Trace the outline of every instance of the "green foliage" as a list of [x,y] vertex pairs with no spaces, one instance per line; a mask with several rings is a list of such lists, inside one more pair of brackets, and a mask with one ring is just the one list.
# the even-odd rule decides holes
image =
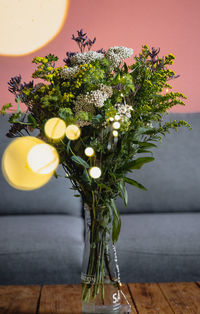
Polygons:
[[82,166],[83,166],[83,167],[88,169],[89,167],[88,163],[79,156],[72,156],[71,159],[76,163]]
[[126,181],[122,180],[119,182],[119,185],[120,193],[119,195],[123,200],[126,207],[128,203],[128,194],[125,186],[125,182]]
[[20,122],[21,114],[22,113],[18,112],[13,114],[12,114],[9,119],[9,122],[12,123],[19,123]]
[[39,65],[37,69],[32,75],[33,78],[39,78],[43,79],[47,81],[52,81],[55,75],[54,68],[54,64],[58,59],[59,58],[55,56],[52,54],[47,55],[49,56],[41,57],[35,57],[32,62]]
[[37,122],[34,117],[30,114],[28,116],[28,122],[29,122],[31,127],[34,128],[38,127],[37,126]]
[[146,163],[153,161],[155,159],[152,157],[140,157],[135,160],[133,160],[127,163],[127,166],[125,170],[128,171],[130,171],[136,169],[138,170],[139,169]]
[[138,188],[145,191],[146,190],[147,190],[142,184],[130,178],[126,177],[124,179],[125,182]]
[[1,111],[0,109],[0,114],[5,115],[7,110],[11,108],[12,106],[12,104],[10,103],[3,105]]
[[62,119],[67,122],[72,122],[74,119],[73,113],[71,109],[72,108],[60,108],[58,112],[58,116]]
[[112,240],[114,244],[117,242],[120,232],[121,228],[121,220],[119,212],[117,208],[116,207],[114,200],[112,199],[110,203],[109,202],[107,206],[110,207],[111,210],[113,215],[113,219],[112,232]]
[[75,115],[76,120],[88,121],[91,120],[91,114],[87,112],[83,111],[79,111],[76,115],[76,117]]

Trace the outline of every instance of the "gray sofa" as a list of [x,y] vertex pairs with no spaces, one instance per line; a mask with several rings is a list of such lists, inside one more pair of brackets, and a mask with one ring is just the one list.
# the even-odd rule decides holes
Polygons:
[[[178,120],[183,119],[192,124],[193,130],[182,129],[165,137],[162,144],[154,151],[155,161],[129,175],[147,187],[148,191],[142,191],[128,185],[129,203],[126,209],[119,199],[117,203],[122,219],[122,229],[117,246],[119,263],[121,272],[121,280],[125,282],[143,282],[188,281],[200,280],[200,139],[200,112],[191,114],[170,114],[169,118]],[[80,200],[73,197],[73,192],[70,188],[70,182],[63,177],[51,180],[48,184],[38,190],[26,192],[16,190],[10,187],[0,173],[0,284],[45,284],[68,283],[80,283],[80,277],[83,248],[83,220]],[[0,117],[0,157],[10,141],[5,135],[8,129],[7,117]],[[59,172],[62,176],[62,168]]]

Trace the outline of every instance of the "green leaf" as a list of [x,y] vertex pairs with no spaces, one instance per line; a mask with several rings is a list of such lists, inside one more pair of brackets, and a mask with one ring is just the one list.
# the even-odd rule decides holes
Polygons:
[[140,127],[140,129],[139,127],[135,133],[134,137],[136,140],[140,139],[141,135],[146,134],[147,134],[147,133],[152,131],[152,128],[146,127]]
[[133,84],[129,84],[128,86],[134,93],[135,89],[135,86]]
[[151,162],[155,159],[152,157],[140,157],[128,163],[126,167],[128,170],[139,169],[146,163]]
[[18,113],[22,112],[21,111],[20,106],[18,101],[17,107],[18,105]]
[[145,142],[138,142],[139,146],[141,146],[146,148],[149,147],[147,148],[154,147],[156,148],[158,146],[153,143]]
[[112,232],[112,240],[114,244],[117,242],[120,232],[121,228],[121,220],[119,212],[117,208],[116,207],[114,200],[112,198],[110,205],[107,206],[111,207],[113,215],[113,219]]
[[122,200],[123,199],[125,206],[127,206],[128,202],[128,194],[123,180],[121,180],[119,184],[120,192]]
[[12,104],[10,103],[3,105],[2,109],[0,110],[0,114],[5,115],[6,114],[6,110],[7,110],[12,107]]
[[127,183],[137,187],[138,188],[142,190],[148,191],[147,190],[143,185],[136,181],[130,178],[126,177],[124,177],[124,181]]
[[32,124],[30,125],[34,128],[38,127],[37,126],[37,122],[34,117],[30,114],[28,116],[28,122]]
[[87,171],[88,170],[84,170],[82,177],[83,181],[88,184],[91,185],[91,180]]
[[72,156],[71,159],[75,162],[81,165],[85,168],[90,168],[89,164],[79,156]]
[[10,116],[9,121],[11,123],[19,123],[20,121],[19,120],[21,116],[21,113],[19,112],[17,113],[15,113]]
[[126,75],[128,72],[128,68],[126,63],[124,61],[124,71]]
[[101,184],[97,184],[99,188],[100,187],[101,189],[105,189],[111,191],[113,190],[110,188],[110,187],[103,183],[99,183]]
[[92,122],[95,124],[96,124],[100,123],[102,119],[102,115],[101,114],[97,114],[96,116],[92,118]]
[[148,150],[142,149],[140,149],[136,152],[139,153],[148,153],[152,154],[152,152]]
[[69,153],[69,152],[71,141],[69,140],[67,144],[67,148],[65,149],[67,149],[67,153]]

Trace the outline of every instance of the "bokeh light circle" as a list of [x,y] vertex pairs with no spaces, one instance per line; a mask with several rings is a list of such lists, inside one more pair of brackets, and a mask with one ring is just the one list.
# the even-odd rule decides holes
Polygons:
[[72,125],[68,125],[66,129],[66,135],[69,140],[77,140],[80,136],[81,135],[81,131],[80,129],[77,125],[71,124]]
[[92,178],[96,179],[100,177],[101,175],[101,169],[98,167],[92,167],[89,169],[89,173]]
[[27,0],[0,0],[0,19],[1,23],[0,34],[0,55],[6,55],[15,56],[24,55],[31,53],[44,46],[50,41],[59,33],[63,26],[68,12],[69,4],[69,0],[33,0],[35,1]]
[[14,140],[10,143],[4,152],[2,159],[2,171],[5,178],[10,185],[15,188],[21,190],[33,190],[39,188],[45,184],[52,178],[53,172],[46,174],[39,174],[31,170],[27,162],[27,158],[28,154],[32,148],[36,145],[45,143],[43,141],[34,137],[28,136],[26,137],[21,137]]
[[95,153],[93,148],[91,147],[87,147],[84,152],[86,156],[91,157],[95,154],[93,153]]
[[59,161],[58,154],[56,150],[53,146],[43,143],[45,144],[38,144],[33,146],[29,152],[27,156],[27,159],[28,165],[31,169],[33,171],[39,174],[48,174],[53,172],[57,167],[59,163]]
[[64,120],[55,117],[50,119],[46,122],[44,127],[45,135],[49,138],[55,140],[55,141],[60,140],[65,136],[66,129],[66,125],[64,121]]
[[115,129],[119,129],[120,127],[120,123],[118,122],[114,122],[113,125],[114,130]]

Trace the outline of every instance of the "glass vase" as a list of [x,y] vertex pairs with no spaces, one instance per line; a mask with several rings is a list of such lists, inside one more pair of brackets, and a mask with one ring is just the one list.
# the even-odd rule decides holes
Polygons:
[[131,313],[131,307],[125,295],[121,289],[119,266],[118,264],[116,250],[112,240],[112,216],[107,207],[100,207],[94,211],[94,210],[86,204],[84,205],[85,219],[85,245],[83,259],[81,278],[82,286],[82,313],[126,313]]

